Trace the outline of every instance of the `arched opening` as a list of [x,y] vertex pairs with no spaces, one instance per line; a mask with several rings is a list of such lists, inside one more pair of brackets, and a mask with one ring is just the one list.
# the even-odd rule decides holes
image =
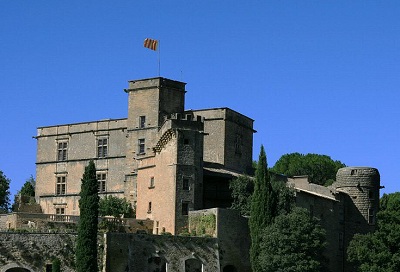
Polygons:
[[148,271],[151,272],[167,272],[167,267],[168,265],[165,258],[163,257],[157,256],[153,256],[148,259]]
[[227,265],[223,268],[223,272],[237,272],[237,270],[235,266],[231,265]]
[[203,265],[201,261],[197,259],[191,258],[193,259],[187,259],[185,262],[185,272],[202,272],[202,267]]
[[31,272],[30,270],[23,268],[19,267],[15,267],[13,268],[8,269],[4,272]]

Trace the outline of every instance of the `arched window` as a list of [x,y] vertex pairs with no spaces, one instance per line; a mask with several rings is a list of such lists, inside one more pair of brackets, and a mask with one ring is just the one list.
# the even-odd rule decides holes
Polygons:
[[197,259],[193,258],[189,259],[188,258],[185,262],[185,272],[202,272],[202,269],[203,265],[201,261]]

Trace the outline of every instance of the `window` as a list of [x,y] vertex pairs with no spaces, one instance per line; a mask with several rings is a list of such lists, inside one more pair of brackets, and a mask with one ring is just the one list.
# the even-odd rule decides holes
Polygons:
[[152,211],[152,202],[149,202],[148,205],[148,213],[151,213]]
[[56,214],[59,215],[64,215],[65,213],[65,208],[56,208]]
[[67,154],[68,142],[64,141],[65,142],[58,142],[57,147],[57,160],[60,161],[66,161],[67,159]]
[[154,181],[154,177],[151,177],[150,180],[149,188],[154,188],[155,186]]
[[242,149],[242,135],[238,134],[236,134],[235,143],[234,142],[235,148],[235,154],[239,154],[239,156],[242,152],[241,147]]
[[368,198],[371,200],[375,199],[374,198],[374,191],[373,190],[369,190],[368,193]]
[[375,214],[374,209],[370,208],[368,211],[368,224],[372,224],[371,225],[375,223]]
[[156,233],[158,236],[159,232],[159,221],[156,221]]
[[99,158],[103,158],[107,157],[108,153],[108,139],[106,138],[101,138],[97,140],[97,157]]
[[189,211],[189,202],[182,202],[182,215],[188,215]]
[[66,193],[66,176],[59,176],[57,177],[56,186],[56,195],[65,195]]
[[190,142],[188,138],[184,138],[184,142],[183,140],[184,144],[185,145],[189,145]]
[[182,187],[183,190],[189,190],[190,188],[189,178],[183,178]]
[[138,153],[140,154],[144,154],[145,152],[145,139],[139,139],[138,142]]
[[139,128],[145,128],[146,124],[145,125],[146,121],[146,116],[140,116],[139,119]]
[[98,191],[99,193],[103,193],[106,192],[106,184],[107,174],[105,173],[97,173],[97,174],[96,178],[97,176],[98,186]]

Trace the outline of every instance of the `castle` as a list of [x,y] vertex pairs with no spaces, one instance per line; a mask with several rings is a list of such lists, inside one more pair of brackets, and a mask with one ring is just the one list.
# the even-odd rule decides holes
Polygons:
[[190,210],[197,210],[216,207],[229,207],[231,202],[229,182],[233,177],[249,172],[252,166],[253,120],[228,108],[222,108],[199,110],[184,110],[185,83],[159,77],[149,79],[129,81],[129,88],[124,90],[128,95],[128,118],[44,127],[38,128],[37,145],[36,198],[45,214],[54,214],[79,215],[78,202],[82,175],[89,160],[95,160],[99,184],[98,191],[100,196],[110,195],[124,197],[132,203],[136,210],[136,218],[149,218],[155,222],[153,233],[167,232],[177,234],[188,225],[187,216]]
[[[99,197],[111,195],[127,199],[135,208],[137,220],[146,220],[145,226],[150,227],[151,237],[140,234],[108,233],[104,239],[103,271],[204,271],[241,272],[250,271],[248,251],[250,243],[247,219],[228,209],[232,201],[228,183],[235,177],[252,171],[253,120],[229,108],[218,108],[198,110],[185,110],[185,83],[159,77],[147,79],[129,81],[129,86],[125,91],[128,95],[128,118],[42,127],[38,127],[37,142],[36,201],[47,218],[56,222],[58,218],[79,218],[78,202],[82,175],[90,159],[96,162]],[[295,190],[297,205],[308,209],[312,215],[319,218],[322,226],[326,229],[328,245],[324,253],[328,260],[329,271],[354,271],[352,266],[346,262],[346,248],[355,233],[366,233],[374,230],[379,203],[380,176],[377,169],[368,167],[347,167],[339,169],[335,183],[328,187],[320,186],[309,182],[307,176],[281,178]],[[188,228],[196,230],[197,218],[209,218],[207,233],[213,238],[187,237],[177,236]],[[27,246],[51,248],[63,243],[52,236],[48,239],[32,238]],[[7,268],[0,267],[0,271],[8,272],[17,267],[28,267],[5,259],[0,251],[0,262],[7,263]],[[25,224],[27,218],[40,218],[17,213],[14,228]],[[13,248],[15,238],[4,234],[3,241],[9,241],[8,247]],[[66,258],[62,263],[65,271],[73,271]],[[52,239],[59,243],[55,246],[39,244]],[[0,216],[0,228],[5,220],[10,221],[10,217]],[[157,235],[170,232],[173,236]],[[31,267],[20,271],[35,271]],[[21,234],[22,240],[27,238]]]

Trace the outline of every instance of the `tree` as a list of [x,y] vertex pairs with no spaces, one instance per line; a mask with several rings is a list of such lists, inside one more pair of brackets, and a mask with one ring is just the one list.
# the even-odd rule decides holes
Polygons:
[[245,175],[241,175],[231,181],[229,186],[232,192],[232,196],[233,200],[231,207],[233,209],[239,211],[242,216],[249,216],[251,207],[251,199],[254,189],[254,182],[252,177]]
[[347,249],[348,260],[358,266],[358,271],[363,272],[371,271],[382,272],[391,272],[400,271],[400,192],[389,194],[384,194],[380,201],[380,210],[377,215],[377,224],[376,229],[373,233],[363,234],[356,234],[351,241]]
[[14,202],[12,206],[12,210],[13,212],[17,212],[20,206],[20,204],[25,203],[34,203],[35,189],[35,180],[31,174],[31,177],[25,181],[25,182],[21,189],[14,196]]
[[326,245],[326,234],[324,229],[320,226],[318,221],[315,217],[311,217],[309,212],[305,209],[299,208],[294,208],[289,214],[282,214],[277,216],[272,224],[265,227],[261,235],[260,252],[258,258],[260,266],[260,271],[267,272],[281,272],[285,271],[300,272],[306,271],[311,272],[323,271],[322,268],[325,262],[322,253]]
[[79,204],[80,212],[80,218],[78,226],[78,233],[76,249],[76,268],[78,272],[93,272],[97,271],[97,244],[98,222],[98,209],[99,205],[98,184],[96,177],[96,170],[94,162],[90,161],[84,172],[82,180]]
[[120,218],[121,216],[128,217],[134,217],[134,212],[130,203],[124,198],[120,198],[112,196],[107,196],[104,198],[100,199],[99,206],[99,215],[102,216],[113,216],[117,218]]
[[321,185],[330,185],[335,180],[337,171],[341,168],[347,166],[339,161],[333,161],[330,157],[326,155],[312,154],[310,153],[305,155],[298,153],[290,153],[282,156],[271,169],[271,171],[278,174],[282,174],[287,176],[308,175],[310,182]]
[[0,213],[6,213],[9,211],[10,205],[10,190],[9,192],[10,186],[10,180],[4,175],[2,171],[0,171]]
[[255,182],[254,187],[254,192],[251,201],[251,216],[249,220],[249,225],[251,238],[250,259],[253,271],[256,272],[260,270],[258,255],[259,255],[261,233],[272,221],[276,214],[276,197],[272,188],[269,174],[267,170],[267,163],[265,151],[263,145],[261,147],[258,164],[257,165]]
[[[239,211],[242,216],[250,216],[251,204],[252,195],[254,191],[254,178],[246,175],[241,175],[231,181],[230,188],[232,192],[232,197],[233,201],[230,208]],[[287,186],[286,182],[278,179],[270,172],[270,180],[274,193],[277,198],[276,208],[277,214],[288,213],[294,205],[295,201],[294,189]]]
[[31,175],[32,176],[28,179],[26,181],[19,192],[17,193],[20,194],[22,196],[34,197],[35,195],[35,180],[33,176]]

